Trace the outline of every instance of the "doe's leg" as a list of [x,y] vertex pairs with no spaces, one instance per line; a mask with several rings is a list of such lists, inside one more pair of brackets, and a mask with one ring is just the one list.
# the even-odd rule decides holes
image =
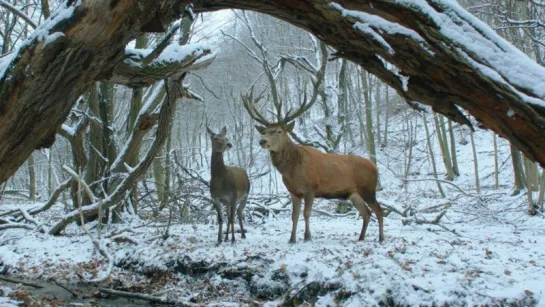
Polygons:
[[217,213],[218,225],[219,226],[218,233],[217,245],[221,244],[222,240],[222,224],[223,224],[221,208],[221,203],[218,201],[214,200],[213,203],[215,209]]
[[[233,201],[231,206],[230,215],[228,216],[229,222],[231,226],[231,243],[235,244],[235,237],[234,220],[236,208],[236,201]],[[229,227],[228,230],[229,232]]]
[[231,221],[230,217],[231,213],[231,209],[232,209],[230,204],[226,203],[224,203],[224,204],[226,208],[226,218],[227,216],[226,222],[227,226],[226,230],[225,237],[224,241],[227,242],[228,240],[230,228],[230,221]]

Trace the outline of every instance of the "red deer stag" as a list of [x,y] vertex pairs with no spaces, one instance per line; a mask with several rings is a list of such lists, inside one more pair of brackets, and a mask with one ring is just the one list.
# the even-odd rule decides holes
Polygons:
[[[231,148],[232,145],[226,136],[227,131],[225,126],[219,134],[215,134],[211,129],[207,127],[207,131],[210,136],[212,144],[211,167],[210,191],[214,207],[217,211],[219,228],[218,233],[218,244],[222,243],[222,221],[221,203],[226,206],[227,216],[227,230],[224,241],[228,241],[229,228],[230,226],[232,235],[231,242],[235,243],[234,226],[235,210],[238,217],[243,240],[245,236],[242,220],[242,214],[246,204],[250,188],[249,178],[245,170],[238,167],[225,166],[224,162],[223,153]],[[239,205],[237,210],[237,203]]]
[[265,126],[255,126],[261,135],[259,143],[262,148],[269,150],[273,165],[282,175],[283,182],[290,193],[293,208],[292,215],[292,230],[289,243],[295,243],[298,219],[300,215],[301,205],[303,198],[305,202],[304,212],[305,226],[304,240],[309,241],[311,237],[309,222],[314,198],[339,199],[348,199],[352,202],[363,218],[363,224],[359,240],[364,240],[371,213],[368,206],[375,212],[378,220],[380,242],[384,241],[383,226],[383,211],[376,199],[376,189],[378,177],[377,167],[371,160],[354,155],[326,154],[308,146],[294,144],[288,135],[294,129],[294,120],[310,108],[316,99],[307,104],[306,97],[298,110],[293,112],[291,110],[277,123],[269,123],[263,115],[258,112],[255,105],[260,98],[254,99],[252,94],[242,96],[243,104],[252,118]]

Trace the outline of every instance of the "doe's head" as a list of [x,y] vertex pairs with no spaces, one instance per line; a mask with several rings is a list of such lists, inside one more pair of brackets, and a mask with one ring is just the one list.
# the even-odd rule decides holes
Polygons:
[[214,133],[207,125],[207,131],[210,137],[212,144],[212,151],[215,152],[224,152],[232,148],[232,144],[231,144],[226,136],[227,132],[225,125],[222,129],[219,134]]
[[265,126],[255,126],[258,131],[261,135],[261,140],[260,138],[259,145],[263,148],[272,151],[279,151],[286,143],[290,141],[288,135],[294,128],[295,123],[293,120],[291,123],[285,124],[268,124]]

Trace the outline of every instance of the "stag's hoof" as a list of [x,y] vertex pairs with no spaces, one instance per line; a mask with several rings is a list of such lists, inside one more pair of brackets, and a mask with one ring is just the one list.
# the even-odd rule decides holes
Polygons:
[[296,242],[296,240],[292,238],[293,239],[290,239],[288,243],[291,244],[295,244]]
[[304,241],[307,242],[312,240],[310,233],[307,234],[306,232],[304,236]]
[[243,231],[241,238],[244,239],[246,239],[246,237]]

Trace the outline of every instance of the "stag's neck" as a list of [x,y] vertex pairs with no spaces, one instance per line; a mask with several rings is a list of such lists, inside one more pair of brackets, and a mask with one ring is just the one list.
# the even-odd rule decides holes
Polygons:
[[219,152],[213,152],[211,158],[211,176],[214,177],[220,176],[224,175],[227,171],[227,169],[224,163],[223,153]]
[[295,166],[301,162],[300,146],[296,145],[290,140],[283,146],[281,150],[277,151],[270,151],[272,163],[275,167],[280,173],[284,174],[292,170]]

